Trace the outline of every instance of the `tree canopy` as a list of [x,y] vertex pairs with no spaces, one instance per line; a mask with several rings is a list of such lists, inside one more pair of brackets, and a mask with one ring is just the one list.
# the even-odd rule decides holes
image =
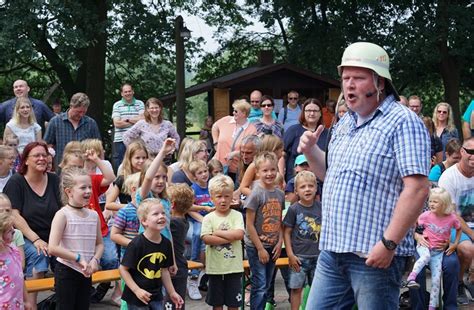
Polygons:
[[[92,104],[89,113],[106,128],[104,113],[109,113],[113,102],[118,99],[118,88],[122,82],[131,82],[141,99],[173,92],[175,83],[173,23],[177,10],[201,17],[208,25],[216,27],[218,31],[214,35],[220,46],[216,52],[204,53],[203,38],[193,38],[186,43],[186,54],[189,59],[202,54],[201,62],[193,69],[196,83],[254,65],[260,49],[272,49],[278,62],[288,62],[309,70],[337,78],[336,68],[345,47],[355,41],[370,41],[385,47],[391,57],[391,72],[400,94],[418,94],[425,102],[425,114],[429,114],[430,106],[441,100],[451,103],[458,120],[461,107],[473,94],[472,65],[473,61],[472,24],[473,7],[468,0],[454,1],[450,0],[424,1],[416,0],[376,1],[372,0],[350,1],[325,0],[321,1],[307,0],[302,1],[280,0],[213,1],[209,0],[193,1],[185,0],[165,1],[85,0],[71,1],[7,0],[0,8],[0,94],[5,98],[11,97],[11,83],[18,78],[28,80],[34,94],[41,99],[55,85],[60,84],[52,96],[66,102],[76,91],[84,91],[90,96]],[[264,24],[264,31],[257,32],[247,30],[254,20]]]

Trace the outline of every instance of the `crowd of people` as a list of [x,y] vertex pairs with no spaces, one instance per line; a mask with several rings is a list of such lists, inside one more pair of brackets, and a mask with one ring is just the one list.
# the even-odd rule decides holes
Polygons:
[[[288,267],[280,268],[292,309],[300,309],[304,287],[311,286],[305,309],[336,309],[357,306],[361,309],[398,309],[402,279],[405,272],[413,309],[437,309],[441,293],[445,310],[469,302],[466,291],[474,298],[474,245],[474,136],[474,100],[463,116],[462,138],[454,126],[451,106],[443,101],[436,105],[431,118],[422,116],[422,99],[418,96],[400,97],[392,83],[387,52],[375,44],[358,42],[346,48],[339,67],[342,94],[337,101],[302,97],[295,89],[288,92],[284,108],[275,112],[275,99],[256,90],[232,103],[232,114],[214,121],[208,116],[198,139],[179,136],[173,123],[164,119],[162,102],[156,98],[136,100],[132,84],[121,85],[121,99],[113,105],[112,117],[114,129],[112,154],[105,153],[96,121],[86,115],[90,102],[86,93],[73,94],[66,112],[52,111],[41,101],[30,97],[28,82],[19,79],[12,84],[15,97],[0,105],[0,121],[6,125],[0,149],[0,306],[9,309],[36,309],[38,295],[26,292],[24,280],[41,278],[54,273],[57,309],[88,309],[91,302],[99,302],[110,288],[112,283],[103,283],[92,289],[91,276],[97,270],[119,269],[122,280],[113,284],[111,302],[125,309],[185,309],[186,294],[192,300],[202,300],[201,291],[207,291],[205,302],[215,309],[236,309],[245,304],[256,310],[274,304],[275,261],[281,257],[288,257]],[[427,264],[431,270],[431,297],[425,301],[425,271]],[[203,263],[203,270],[188,270],[187,260]],[[242,289],[243,277],[250,277],[249,296]],[[242,262],[249,261],[249,273],[245,273]],[[413,267],[408,262],[414,254],[417,259]]]

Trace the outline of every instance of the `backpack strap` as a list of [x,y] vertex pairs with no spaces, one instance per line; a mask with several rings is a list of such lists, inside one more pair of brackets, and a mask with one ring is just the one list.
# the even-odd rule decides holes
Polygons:
[[287,117],[288,112],[288,108],[287,105],[285,105],[284,110],[283,122],[281,123],[285,124]]

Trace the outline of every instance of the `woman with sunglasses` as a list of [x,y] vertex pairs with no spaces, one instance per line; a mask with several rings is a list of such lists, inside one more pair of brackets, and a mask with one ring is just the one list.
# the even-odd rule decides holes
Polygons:
[[272,97],[265,95],[262,98],[262,102],[260,106],[263,113],[262,117],[256,122],[254,124],[256,128],[259,135],[263,135],[267,134],[270,135],[274,135],[282,139],[283,137],[283,127],[282,123],[274,119],[272,115],[274,108],[274,102]]
[[452,108],[448,103],[444,102],[440,102],[435,106],[433,113],[433,120],[435,127],[435,133],[436,137],[440,138],[442,144],[443,154],[443,160],[447,159],[446,158],[446,146],[449,140],[454,138],[459,139],[459,134],[457,129],[455,128],[452,115]]

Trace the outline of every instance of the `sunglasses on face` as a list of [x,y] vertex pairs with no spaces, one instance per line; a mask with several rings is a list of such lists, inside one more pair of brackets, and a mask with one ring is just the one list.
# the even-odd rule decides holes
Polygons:
[[470,155],[474,155],[474,149],[468,149],[464,147],[462,147],[466,153]]
[[261,107],[264,108],[269,107],[273,107],[273,104],[261,104]]
[[439,110],[436,112],[439,114],[446,114],[449,112],[445,111]]
[[297,100],[300,98],[294,97],[289,97],[288,100]]

